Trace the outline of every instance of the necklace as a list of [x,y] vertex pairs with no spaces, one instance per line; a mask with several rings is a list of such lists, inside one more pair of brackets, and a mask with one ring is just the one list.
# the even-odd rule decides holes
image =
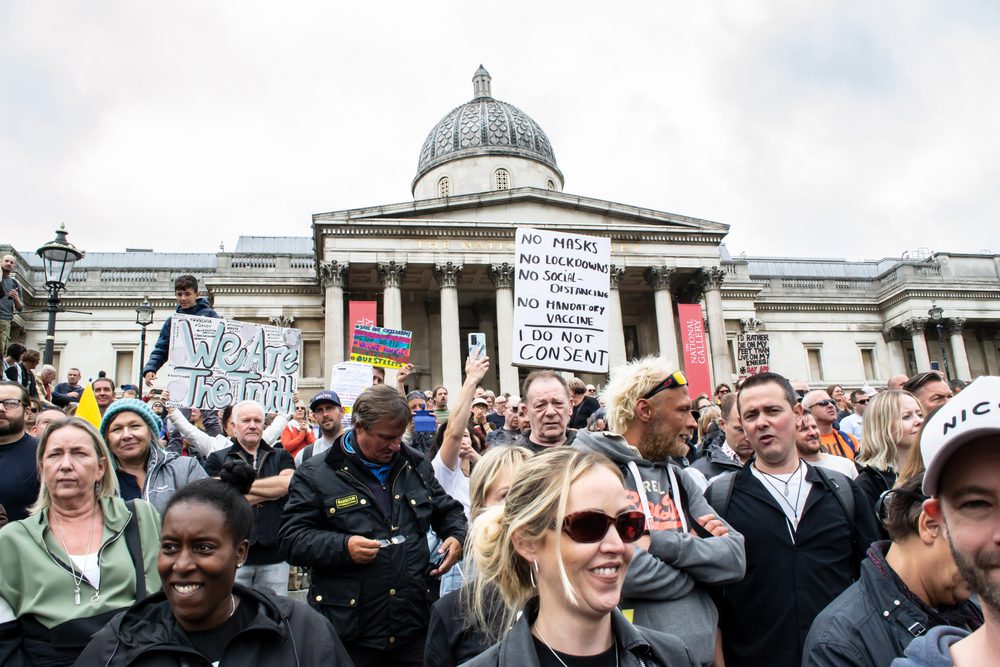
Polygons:
[[[538,636],[539,640],[545,645],[560,664],[564,667],[569,667],[562,659],[556,651],[551,647],[538,630],[536,625],[533,629],[534,633]],[[617,640],[614,638],[615,660],[615,666],[619,667],[619,657],[617,647]]]
[[754,469],[762,475],[764,475],[764,481],[776,491],[779,491],[778,487],[767,478],[774,478],[785,485],[784,492],[784,498],[779,496],[780,500],[791,509],[794,518],[792,522],[796,530],[800,519],[799,510],[799,506],[801,501],[802,483],[802,462],[800,459],[797,471],[799,477],[796,497],[794,506],[787,498],[789,494],[789,484],[796,473],[790,473],[787,481],[777,476],[761,471],[754,463]]
[[231,591],[231,607],[228,617],[227,615],[227,620],[233,616],[235,612],[236,606],[235,596]]
[[[85,576],[85,571],[89,562],[90,555],[89,550],[93,535],[96,515],[97,504],[95,500],[94,508],[92,513],[90,530],[88,536],[88,540],[85,548],[88,552],[85,557],[78,577],[73,558],[71,557],[66,543],[54,520],[50,521],[54,533],[67,556],[71,570],[71,575],[74,582],[74,605],[80,605],[81,601],[81,584]],[[100,598],[100,589],[95,587],[95,593],[91,598],[91,602],[97,602]],[[99,565],[100,552],[98,550],[98,563]]]

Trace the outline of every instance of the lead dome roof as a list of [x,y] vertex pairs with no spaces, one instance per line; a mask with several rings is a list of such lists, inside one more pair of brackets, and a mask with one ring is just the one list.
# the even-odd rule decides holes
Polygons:
[[508,155],[534,160],[548,166],[561,176],[550,141],[538,123],[514,105],[492,98],[489,73],[480,65],[473,78],[475,96],[472,100],[453,109],[440,120],[425,138],[420,154],[415,182],[433,168],[455,159],[484,155]]

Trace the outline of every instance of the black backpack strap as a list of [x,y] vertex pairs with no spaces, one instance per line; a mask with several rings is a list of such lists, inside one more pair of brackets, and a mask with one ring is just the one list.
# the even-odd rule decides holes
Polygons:
[[852,553],[856,556],[854,560],[855,565],[854,580],[858,579],[860,575],[860,563],[866,555],[858,542],[855,514],[856,509],[854,496],[851,481],[846,478],[839,481],[835,479],[824,469],[820,466],[813,466],[826,487],[833,493],[836,500],[847,518],[851,534]]
[[302,453],[302,461],[303,463],[307,460],[312,457],[314,449],[314,444],[308,444],[304,449]]
[[727,514],[736,479],[737,472],[733,472],[725,473],[714,480],[710,483],[706,491],[706,499],[719,516],[725,519]]
[[131,514],[130,518],[124,530],[124,539],[135,571],[136,589],[136,601],[144,599],[147,595],[144,564],[139,529],[139,522],[135,507],[135,500],[128,500],[126,505]]

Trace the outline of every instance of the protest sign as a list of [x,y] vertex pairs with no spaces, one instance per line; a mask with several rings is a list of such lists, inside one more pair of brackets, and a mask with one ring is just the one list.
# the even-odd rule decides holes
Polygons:
[[701,304],[678,304],[678,313],[682,338],[683,360],[683,367],[689,383],[689,395],[693,398],[703,393],[711,395],[709,360],[709,354],[706,343]]
[[167,379],[170,395],[179,405],[204,409],[220,409],[247,399],[261,403],[265,412],[290,413],[293,408],[293,395],[296,390],[301,357],[301,332],[297,329],[180,314],[173,314],[171,321]]
[[348,329],[350,337],[347,348],[352,351],[354,342],[353,338],[355,327],[359,325],[373,326],[377,326],[377,302],[373,301],[356,301],[352,300],[348,302]]
[[359,394],[373,385],[373,370],[370,364],[358,362],[344,362],[334,365],[331,376],[330,389],[336,392],[341,401],[343,411],[342,424],[346,429],[351,426],[351,417],[354,404]]
[[737,363],[738,375],[741,379],[769,371],[769,333],[738,333],[737,340]]
[[608,372],[610,264],[611,239],[529,228],[518,228],[516,232],[513,364],[521,366],[541,367],[584,372]]
[[353,334],[353,342],[350,357],[351,361],[357,361],[384,368],[395,369],[401,368],[408,363],[413,332],[404,330],[390,329],[367,325],[356,325]]

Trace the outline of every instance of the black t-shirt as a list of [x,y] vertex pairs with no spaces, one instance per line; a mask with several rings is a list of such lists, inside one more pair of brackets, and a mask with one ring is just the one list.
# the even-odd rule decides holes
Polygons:
[[220,625],[208,630],[196,632],[183,631],[191,646],[205,657],[210,663],[216,663],[221,660],[230,641],[239,633],[250,625],[256,616],[257,611],[255,603],[246,602],[237,596],[237,606],[233,615]]
[[556,651],[555,653],[536,637],[532,635],[535,649],[540,667],[607,667],[616,665],[616,658],[617,642],[607,650],[599,654],[590,656],[577,656]]
[[38,442],[35,438],[25,433],[18,441],[0,446],[0,505],[4,505],[9,521],[22,520],[27,517],[27,508],[37,499],[40,485],[36,465],[36,451]]

